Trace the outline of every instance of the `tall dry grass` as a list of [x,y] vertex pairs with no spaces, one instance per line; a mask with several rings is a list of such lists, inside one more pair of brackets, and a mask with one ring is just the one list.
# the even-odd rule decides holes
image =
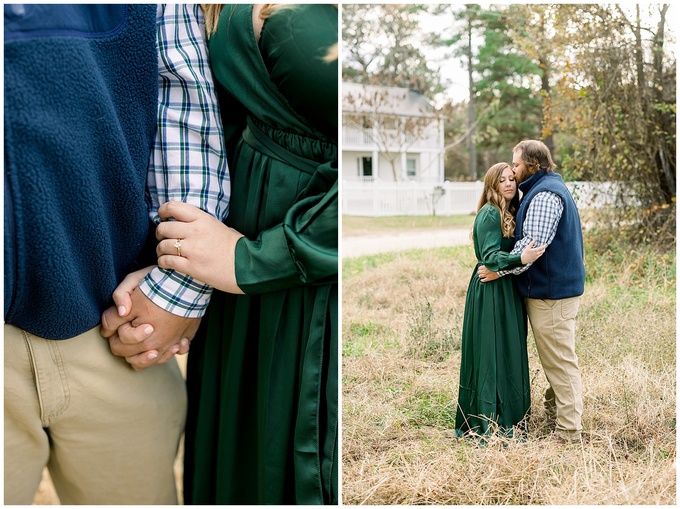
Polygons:
[[467,247],[415,251],[345,260],[343,265],[342,502],[348,504],[676,504],[676,346],[675,257],[642,250],[587,256],[587,284],[577,321],[577,347],[584,384],[584,443],[563,445],[550,438],[542,407],[542,391],[548,386],[538,359],[531,333],[528,339],[532,400],[529,430],[524,441],[493,439],[484,447],[453,437],[458,386],[462,317],[466,290],[474,262],[473,250]]

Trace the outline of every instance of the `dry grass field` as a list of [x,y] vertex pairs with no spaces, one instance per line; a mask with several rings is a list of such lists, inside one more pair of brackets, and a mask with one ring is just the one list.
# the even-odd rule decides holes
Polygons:
[[675,253],[662,255],[641,248],[597,255],[587,252],[587,284],[577,321],[577,345],[584,385],[584,442],[563,446],[547,436],[542,405],[542,392],[547,385],[530,332],[528,340],[532,397],[528,436],[522,441],[491,440],[485,448],[453,436],[458,386],[462,317],[466,290],[475,261],[471,245],[351,258],[343,261],[342,500],[344,504],[571,504],[676,504],[676,308]]

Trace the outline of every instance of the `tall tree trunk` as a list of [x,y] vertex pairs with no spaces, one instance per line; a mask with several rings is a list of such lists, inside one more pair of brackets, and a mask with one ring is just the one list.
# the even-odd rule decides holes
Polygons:
[[400,180],[399,176],[397,172],[395,159],[394,158],[390,158],[387,160],[389,160],[393,174],[394,182],[399,182]]
[[[539,57],[539,64],[542,70],[541,81],[541,87],[543,94],[543,110],[544,114],[550,102],[550,95],[551,91],[550,82],[550,75],[549,62],[543,53]],[[551,133],[544,137],[543,141],[553,155],[555,154],[553,137]]]
[[[676,162],[672,148],[668,146],[667,140],[660,136],[656,157],[661,189],[665,203],[669,203],[676,194],[676,177],[675,172]],[[659,24],[654,38],[653,57],[653,93],[654,103],[659,104],[663,102],[664,71],[663,67],[665,20],[669,5],[665,4],[661,7]],[[658,122],[664,132],[671,132],[674,127],[672,116],[662,111],[656,111],[655,115],[658,117]]]
[[[543,101],[543,109],[542,107],[544,117],[550,103],[551,92],[550,81],[550,65],[548,57],[546,55],[545,43],[543,39],[546,30],[545,23],[545,13],[541,17],[540,25],[541,29],[540,33],[541,40],[537,41],[538,47],[538,54],[539,66],[541,70],[541,86]],[[544,137],[542,141],[544,142],[552,154],[554,154],[554,143],[552,133]]]
[[637,81],[639,93],[641,98],[644,98],[646,89],[645,85],[644,68],[644,60],[642,44],[640,9],[640,5],[636,3],[636,17],[634,29],[635,41],[635,58],[637,73]]
[[468,125],[469,135],[468,139],[469,155],[469,175],[473,180],[477,180],[477,165],[475,137],[474,87],[473,80],[472,42],[472,21],[470,18],[471,14],[468,14],[468,44],[467,49],[468,67],[469,89],[468,120]]

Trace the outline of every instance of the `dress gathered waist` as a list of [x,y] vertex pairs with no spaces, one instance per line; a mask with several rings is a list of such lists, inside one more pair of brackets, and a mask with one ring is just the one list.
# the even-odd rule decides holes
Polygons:
[[[303,135],[281,131],[266,125],[249,116],[247,120],[247,125],[243,133],[243,140],[255,149],[270,157],[274,158],[310,175],[314,173],[320,164],[337,157],[337,147],[331,143],[307,137]],[[309,144],[310,140],[315,143],[320,160],[310,159],[297,154],[291,150],[296,144],[304,143]],[[278,140],[286,142],[286,147],[279,144]]]

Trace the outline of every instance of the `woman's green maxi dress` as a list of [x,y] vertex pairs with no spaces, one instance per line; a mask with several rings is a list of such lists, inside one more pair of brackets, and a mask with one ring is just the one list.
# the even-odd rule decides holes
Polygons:
[[482,436],[493,432],[496,424],[501,435],[512,436],[512,427],[522,421],[530,406],[530,388],[526,340],[527,334],[527,322],[524,304],[517,291],[512,277],[506,276],[491,282],[482,283],[477,274],[477,268],[482,264],[492,271],[515,267],[521,264],[520,255],[509,255],[515,239],[503,237],[501,232],[500,213],[493,205],[486,204],[478,213],[473,226],[474,249],[478,262],[471,277],[466,297],[462,336],[462,356],[460,377],[458,407],[456,417],[456,435],[461,436],[470,430]]
[[184,487],[186,504],[317,504],[338,502],[338,383],[337,244],[338,235],[337,164],[338,61],[325,62],[329,48],[337,43],[337,9],[331,5],[305,5],[279,10],[264,22],[259,45],[255,38],[251,19],[252,5],[224,6],[216,33],[208,40],[211,63],[218,89],[227,142],[232,190],[228,224],[245,235],[236,247],[236,281],[246,296],[215,292],[188,358],[189,407],[186,434]]

